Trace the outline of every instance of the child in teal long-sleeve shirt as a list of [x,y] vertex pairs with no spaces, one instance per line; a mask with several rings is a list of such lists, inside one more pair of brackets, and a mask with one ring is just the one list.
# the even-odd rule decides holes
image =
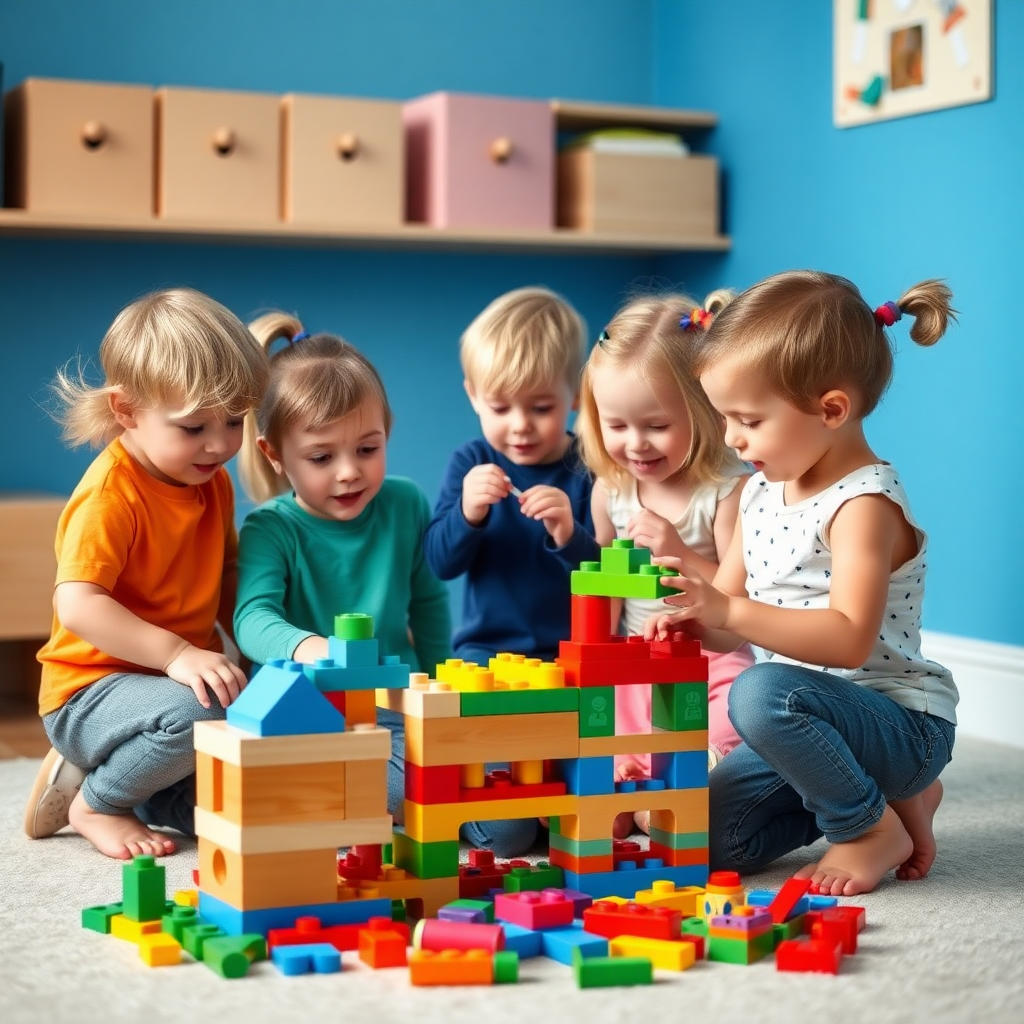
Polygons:
[[[427,497],[412,480],[386,476],[386,444],[393,418],[378,371],[355,348],[331,334],[307,335],[295,317],[271,312],[249,326],[265,350],[281,338],[288,344],[270,357],[270,385],[261,406],[247,417],[239,470],[247,493],[263,504],[248,515],[240,530],[235,631],[240,652],[258,664],[280,657],[308,664],[326,656],[336,614],[363,613],[372,616],[381,654],[396,655],[413,670],[434,674],[436,665],[450,656],[451,621],[448,591],[425,564],[422,539],[431,514]],[[392,754],[388,772],[388,810],[400,821],[404,797],[404,721],[402,715],[383,710],[376,717],[392,731]]]

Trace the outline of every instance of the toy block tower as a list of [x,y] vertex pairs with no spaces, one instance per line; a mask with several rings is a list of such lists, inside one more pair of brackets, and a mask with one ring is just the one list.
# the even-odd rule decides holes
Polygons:
[[[391,840],[392,822],[386,806],[386,766],[390,751],[390,733],[372,720],[347,729],[344,716],[313,682],[322,671],[335,684],[348,668],[368,670],[370,666],[338,666],[329,658],[330,663],[311,667],[281,660],[261,668],[227,711],[227,721],[197,723],[195,730],[197,769],[196,829],[199,849],[200,914],[232,935],[289,926],[300,916],[317,916],[326,924],[342,924],[390,913],[390,902],[381,899],[338,902],[337,847],[385,843]],[[396,686],[400,672],[387,671],[387,682]],[[369,673],[371,688],[381,678]],[[337,685],[334,691],[356,692]]]

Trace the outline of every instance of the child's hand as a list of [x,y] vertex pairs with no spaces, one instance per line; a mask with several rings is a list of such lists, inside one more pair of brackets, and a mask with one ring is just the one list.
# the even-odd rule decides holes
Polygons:
[[679,557],[653,558],[653,563],[677,570],[680,575],[660,577],[660,583],[680,592],[676,595],[664,598],[665,603],[680,608],[672,616],[672,621],[679,623],[688,620],[694,620],[707,629],[728,629],[727,621],[730,603],[729,596],[718,590],[695,570],[687,566]]
[[569,497],[559,488],[547,485],[537,485],[525,491],[519,499],[521,511],[530,518],[542,521],[557,548],[564,547],[572,537],[574,530],[574,523],[572,509]]
[[511,493],[511,484],[501,469],[493,464],[484,464],[473,467],[464,477],[461,507],[464,517],[473,526],[479,525],[486,517],[490,506],[499,502]]
[[630,758],[623,761],[616,765],[614,775],[616,781],[622,781],[639,780],[647,778],[638,762]]
[[647,509],[642,509],[629,520],[626,527],[626,536],[634,541],[635,546],[649,548],[655,557],[675,556],[683,559],[690,553],[681,540],[675,526],[663,517]]
[[223,654],[188,645],[165,666],[164,673],[172,679],[191,688],[203,708],[211,708],[211,702],[207,689],[211,689],[223,708],[227,708],[237,697],[246,684],[246,678],[242,670]]

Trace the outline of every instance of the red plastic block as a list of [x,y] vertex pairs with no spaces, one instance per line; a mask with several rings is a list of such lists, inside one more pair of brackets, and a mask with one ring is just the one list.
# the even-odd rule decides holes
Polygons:
[[337,925],[323,927],[318,917],[298,917],[294,928],[270,929],[267,936],[268,947],[272,949],[276,946],[328,943],[340,951],[352,951],[359,948],[359,931],[365,927],[364,923]]
[[611,638],[611,624],[610,598],[606,597],[582,595],[571,595],[571,633],[572,641],[582,644],[599,643],[607,643]]
[[389,918],[380,917],[371,919],[359,930],[358,947],[359,958],[374,969],[407,965],[407,948],[409,944],[409,927],[401,922],[396,922]]
[[651,657],[680,657],[691,658],[701,656],[701,647],[699,641],[676,633],[676,638],[669,640],[655,640],[650,642]]
[[536,931],[550,928],[571,925],[575,914],[575,903],[557,888],[538,891],[532,890],[515,893],[500,893],[495,896],[494,906],[495,918]]
[[413,934],[413,945],[418,950],[444,951],[449,950],[485,950],[492,954],[503,950],[505,945],[505,931],[500,925],[485,923],[469,923],[430,918],[417,921]]
[[778,971],[807,972],[816,972],[838,974],[843,954],[840,942],[833,943],[819,939],[803,940],[798,939],[781,941],[776,951],[776,965]]
[[774,924],[783,924],[789,919],[798,902],[809,890],[811,883],[810,879],[789,878],[784,884],[767,908]]
[[857,923],[854,917],[838,912],[838,907],[817,911],[812,911],[807,913],[805,927],[813,939],[822,939],[830,943],[841,942],[843,954],[850,955],[855,954],[857,950]]
[[460,765],[421,766],[407,760],[405,780],[405,797],[421,805],[440,803],[453,803],[459,801],[460,783]]
[[619,904],[606,901],[597,901],[583,913],[584,930],[592,934],[608,938],[624,935],[670,940],[679,940],[681,932],[681,912],[664,907],[653,907],[633,902]]

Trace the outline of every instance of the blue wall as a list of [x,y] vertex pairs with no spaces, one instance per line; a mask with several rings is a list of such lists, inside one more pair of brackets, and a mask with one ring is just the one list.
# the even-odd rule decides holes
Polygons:
[[[821,0],[768,4],[738,0],[657,1],[654,103],[717,111],[721,123],[709,141],[727,171],[726,212],[734,249],[715,264],[686,262],[686,277],[704,287],[744,287],[777,270],[807,266],[843,274],[855,281],[873,306],[927,277],[944,277],[952,288],[961,323],[930,350],[913,345],[903,322],[893,332],[899,348],[894,385],[868,424],[868,436],[877,453],[900,467],[918,518],[930,535],[930,571],[924,624],[935,631],[1024,645],[1024,617],[1018,588],[1024,578],[1024,488],[1012,458],[1018,455],[1024,359],[1018,308],[1024,273],[1024,5],[1017,0],[995,0],[995,97],[992,101],[854,128],[836,129],[832,121],[832,3]],[[661,267],[669,277],[682,273],[679,263],[667,260]]]
[[[364,349],[382,370],[398,416],[388,459],[391,471],[413,476],[434,496],[449,451],[477,429],[461,390],[456,348],[462,328],[495,294],[526,283],[545,283],[569,296],[597,332],[632,284],[651,280],[676,283],[697,291],[724,284],[742,287],[775,270],[807,264],[846,273],[877,303],[924,276],[948,277],[963,324],[931,351],[914,350],[902,332],[896,384],[871,422],[870,439],[904,472],[919,516],[932,536],[932,571],[925,625],[934,630],[1024,644],[1024,629],[1011,587],[1024,573],[1019,535],[1021,479],[1001,464],[1012,449],[1010,388],[1023,379],[1021,345],[1011,337],[1008,300],[1023,279],[1024,69],[1011,65],[1010,42],[1024,33],[1024,9],[1010,0],[996,2],[996,101],[842,132],[831,125],[831,4],[818,0],[768,5],[736,0],[336,0],[165,1],[149,6],[123,0],[5,0],[0,7],[0,51],[6,89],[29,75],[283,92],[292,90],[403,99],[438,89],[691,107],[719,112],[722,124],[706,141],[725,166],[727,229],[735,240],[733,253],[656,260],[575,256],[475,255],[0,239],[0,316],[5,363],[0,405],[0,488],[68,491],[91,456],[65,450],[42,407],[54,368],[80,353],[91,355],[116,311],[141,292],[182,283],[205,290],[246,318],[271,307],[295,310],[311,328],[339,332]],[[983,484],[965,480],[968,465]]]

